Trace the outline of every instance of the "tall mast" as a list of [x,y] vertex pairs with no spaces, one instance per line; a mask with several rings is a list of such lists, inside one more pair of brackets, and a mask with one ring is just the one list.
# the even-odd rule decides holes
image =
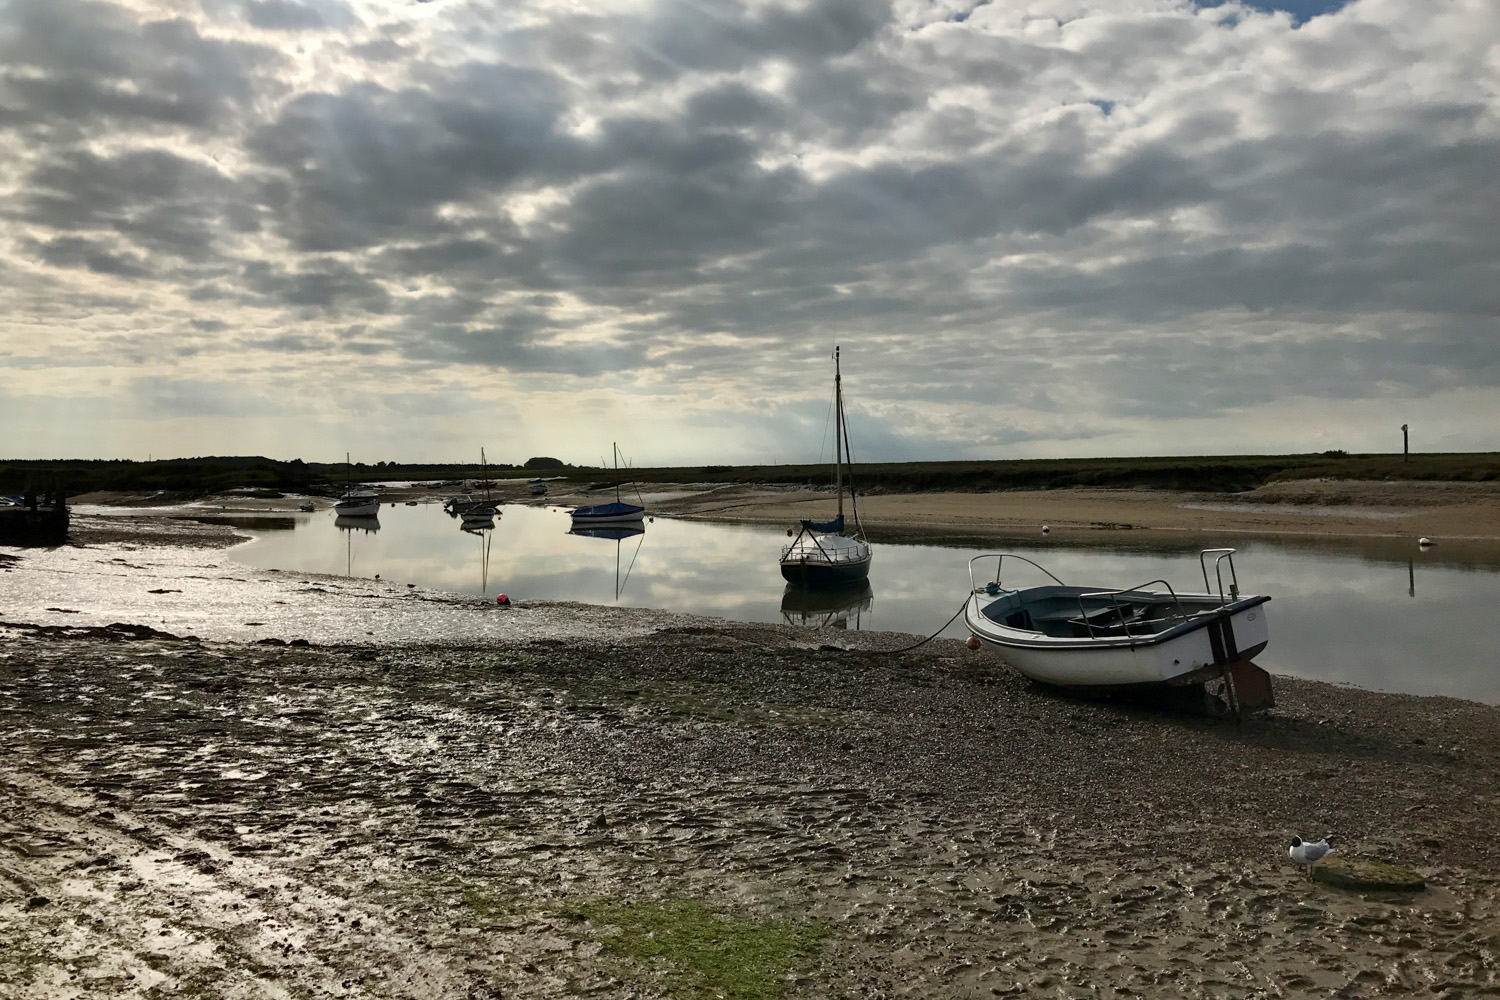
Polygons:
[[836,344],[834,356],[836,366],[835,387],[835,415],[836,423],[835,434],[836,456],[836,487],[838,495],[838,515],[841,519],[843,515],[842,475],[842,414],[841,391],[841,377],[839,359],[839,348]]
[[619,468],[618,459],[618,448],[616,442],[612,442],[612,450],[616,475],[616,489],[617,503],[621,503],[620,482],[618,472]]

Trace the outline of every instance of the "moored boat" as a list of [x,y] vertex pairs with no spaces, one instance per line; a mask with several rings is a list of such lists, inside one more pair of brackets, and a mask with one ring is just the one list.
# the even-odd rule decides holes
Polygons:
[[619,462],[619,454],[617,445],[613,446],[616,476],[615,488],[616,502],[574,508],[569,512],[572,528],[605,525],[638,523],[643,520],[646,512],[644,506],[622,502],[620,495],[620,484],[618,476]]
[[[849,454],[845,416],[843,411],[839,349],[836,345],[834,352],[835,369],[834,415],[835,419],[835,477],[838,511],[834,519],[821,522],[804,519],[792,542],[781,551],[780,568],[784,579],[797,586],[807,588],[849,587],[867,579],[872,557],[871,548],[859,524],[852,476],[846,476],[845,462]],[[847,477],[854,528],[847,527],[844,512],[844,485]]]
[[377,515],[380,509],[380,496],[374,490],[363,488],[347,490],[334,505],[336,517],[365,517]]
[[[1189,685],[1224,678],[1229,680],[1236,711],[1270,707],[1270,676],[1250,661],[1268,646],[1267,595],[1241,595],[1233,564],[1233,549],[1208,549],[1199,554],[1205,589],[1202,593],[1177,592],[1164,579],[1122,589],[1070,586],[1030,559],[1010,553],[984,554],[970,560],[971,593],[963,614],[969,632],[1027,678],[1054,686],[1087,689],[1123,689],[1161,685]],[[1001,577],[1007,559],[1028,564],[1050,577],[1053,583],[1017,589],[1004,587]],[[995,579],[979,584],[974,570],[990,560],[995,562]],[[1210,584],[1207,559],[1213,555],[1216,586]]]
[[352,480],[352,465],[349,454],[346,452],[346,466],[349,478],[345,493],[335,502],[334,509],[336,518],[351,517],[366,517],[378,515],[380,508],[380,495],[371,489],[363,486],[356,487]]

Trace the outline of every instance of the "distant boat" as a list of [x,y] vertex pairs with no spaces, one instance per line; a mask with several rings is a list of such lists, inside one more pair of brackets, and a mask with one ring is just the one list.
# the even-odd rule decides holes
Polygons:
[[609,503],[576,508],[569,511],[573,528],[601,525],[626,524],[642,521],[646,512],[644,506],[625,503],[620,499],[619,454],[617,445],[613,445],[616,476],[615,489],[617,500],[613,503]]
[[380,508],[380,498],[378,492],[365,487],[355,487],[352,483],[352,465],[346,452],[346,463],[349,475],[349,484],[345,492],[334,505],[336,517],[364,517],[377,515]]
[[527,481],[531,495],[542,496],[547,495],[548,487],[542,479],[538,478]]
[[470,497],[460,498],[451,498],[445,506],[450,514],[459,514],[466,521],[488,520],[498,514],[498,503],[490,498],[490,487],[495,484],[487,478],[487,460],[484,449],[481,447],[481,460],[484,478],[474,485],[484,488],[484,496],[481,500]]
[[871,549],[859,524],[853,482],[848,480],[853,529],[848,528],[844,513],[845,460],[848,454],[846,423],[842,401],[839,349],[836,345],[834,354],[835,366],[835,470],[838,511],[834,519],[821,522],[803,519],[792,543],[782,550],[780,564],[783,578],[800,587],[849,587],[867,579],[872,557]]
[[[1064,585],[1056,576],[1026,557],[1005,553],[984,554],[970,560],[971,593],[963,615],[970,633],[1024,676],[1045,684],[1071,688],[1114,689],[1161,685],[1180,686],[1227,678],[1243,708],[1268,707],[1271,702],[1269,675],[1249,661],[1266,648],[1269,638],[1264,595],[1241,596],[1232,561],[1233,549],[1207,549],[1199,554],[1205,587],[1202,593],[1176,592],[1164,579],[1122,589]],[[1003,587],[1000,575],[1007,559],[1028,564],[1052,579],[1052,584],[1016,589]],[[982,583],[975,581],[975,567],[994,559],[995,579]],[[1210,585],[1206,558],[1214,556],[1217,585]]]
[[313,512],[316,508],[314,503],[310,501],[300,504],[298,509],[302,512]]
[[378,514],[380,507],[380,499],[378,493],[367,488],[351,489],[343,494],[333,506],[337,517],[371,517]]

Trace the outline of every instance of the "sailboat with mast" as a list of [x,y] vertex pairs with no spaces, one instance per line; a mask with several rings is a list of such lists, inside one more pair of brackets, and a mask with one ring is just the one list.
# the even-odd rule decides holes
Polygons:
[[[840,350],[836,345],[834,350],[835,370],[835,478],[838,501],[837,517],[829,521],[802,520],[794,540],[782,550],[780,564],[783,577],[794,585],[809,588],[845,587],[867,580],[872,556],[871,548],[859,523],[852,477],[847,476],[845,467],[849,452],[846,421],[842,400]],[[846,523],[844,508],[844,485],[847,477],[853,527]]]
[[348,480],[345,493],[338,499],[334,506],[335,516],[340,518],[345,517],[373,517],[379,514],[380,506],[380,497],[378,493],[366,487],[355,488],[352,477],[352,465],[349,454],[346,452],[346,467],[348,471]]
[[483,499],[472,503],[461,511],[462,526],[464,530],[490,522],[497,515],[498,505],[491,497],[485,449],[481,447],[482,480]]
[[615,488],[616,502],[575,508],[570,511],[572,528],[637,523],[643,520],[645,513],[644,506],[626,503],[621,500],[619,472],[619,452],[617,444],[612,444],[616,476]]

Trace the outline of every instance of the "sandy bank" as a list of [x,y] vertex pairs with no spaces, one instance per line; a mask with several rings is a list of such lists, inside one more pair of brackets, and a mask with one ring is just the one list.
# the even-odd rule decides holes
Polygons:
[[[1046,524],[1054,533],[1111,532],[1197,532],[1372,536],[1426,536],[1436,539],[1500,539],[1500,484],[1433,482],[1356,482],[1328,480],[1273,484],[1245,494],[1192,493],[1152,490],[1079,489],[968,494],[954,493],[872,495],[859,498],[860,519],[871,529],[986,535],[1034,535]],[[732,487],[669,499],[653,508],[677,516],[778,523],[828,515],[834,502],[830,494],[811,491]]]

